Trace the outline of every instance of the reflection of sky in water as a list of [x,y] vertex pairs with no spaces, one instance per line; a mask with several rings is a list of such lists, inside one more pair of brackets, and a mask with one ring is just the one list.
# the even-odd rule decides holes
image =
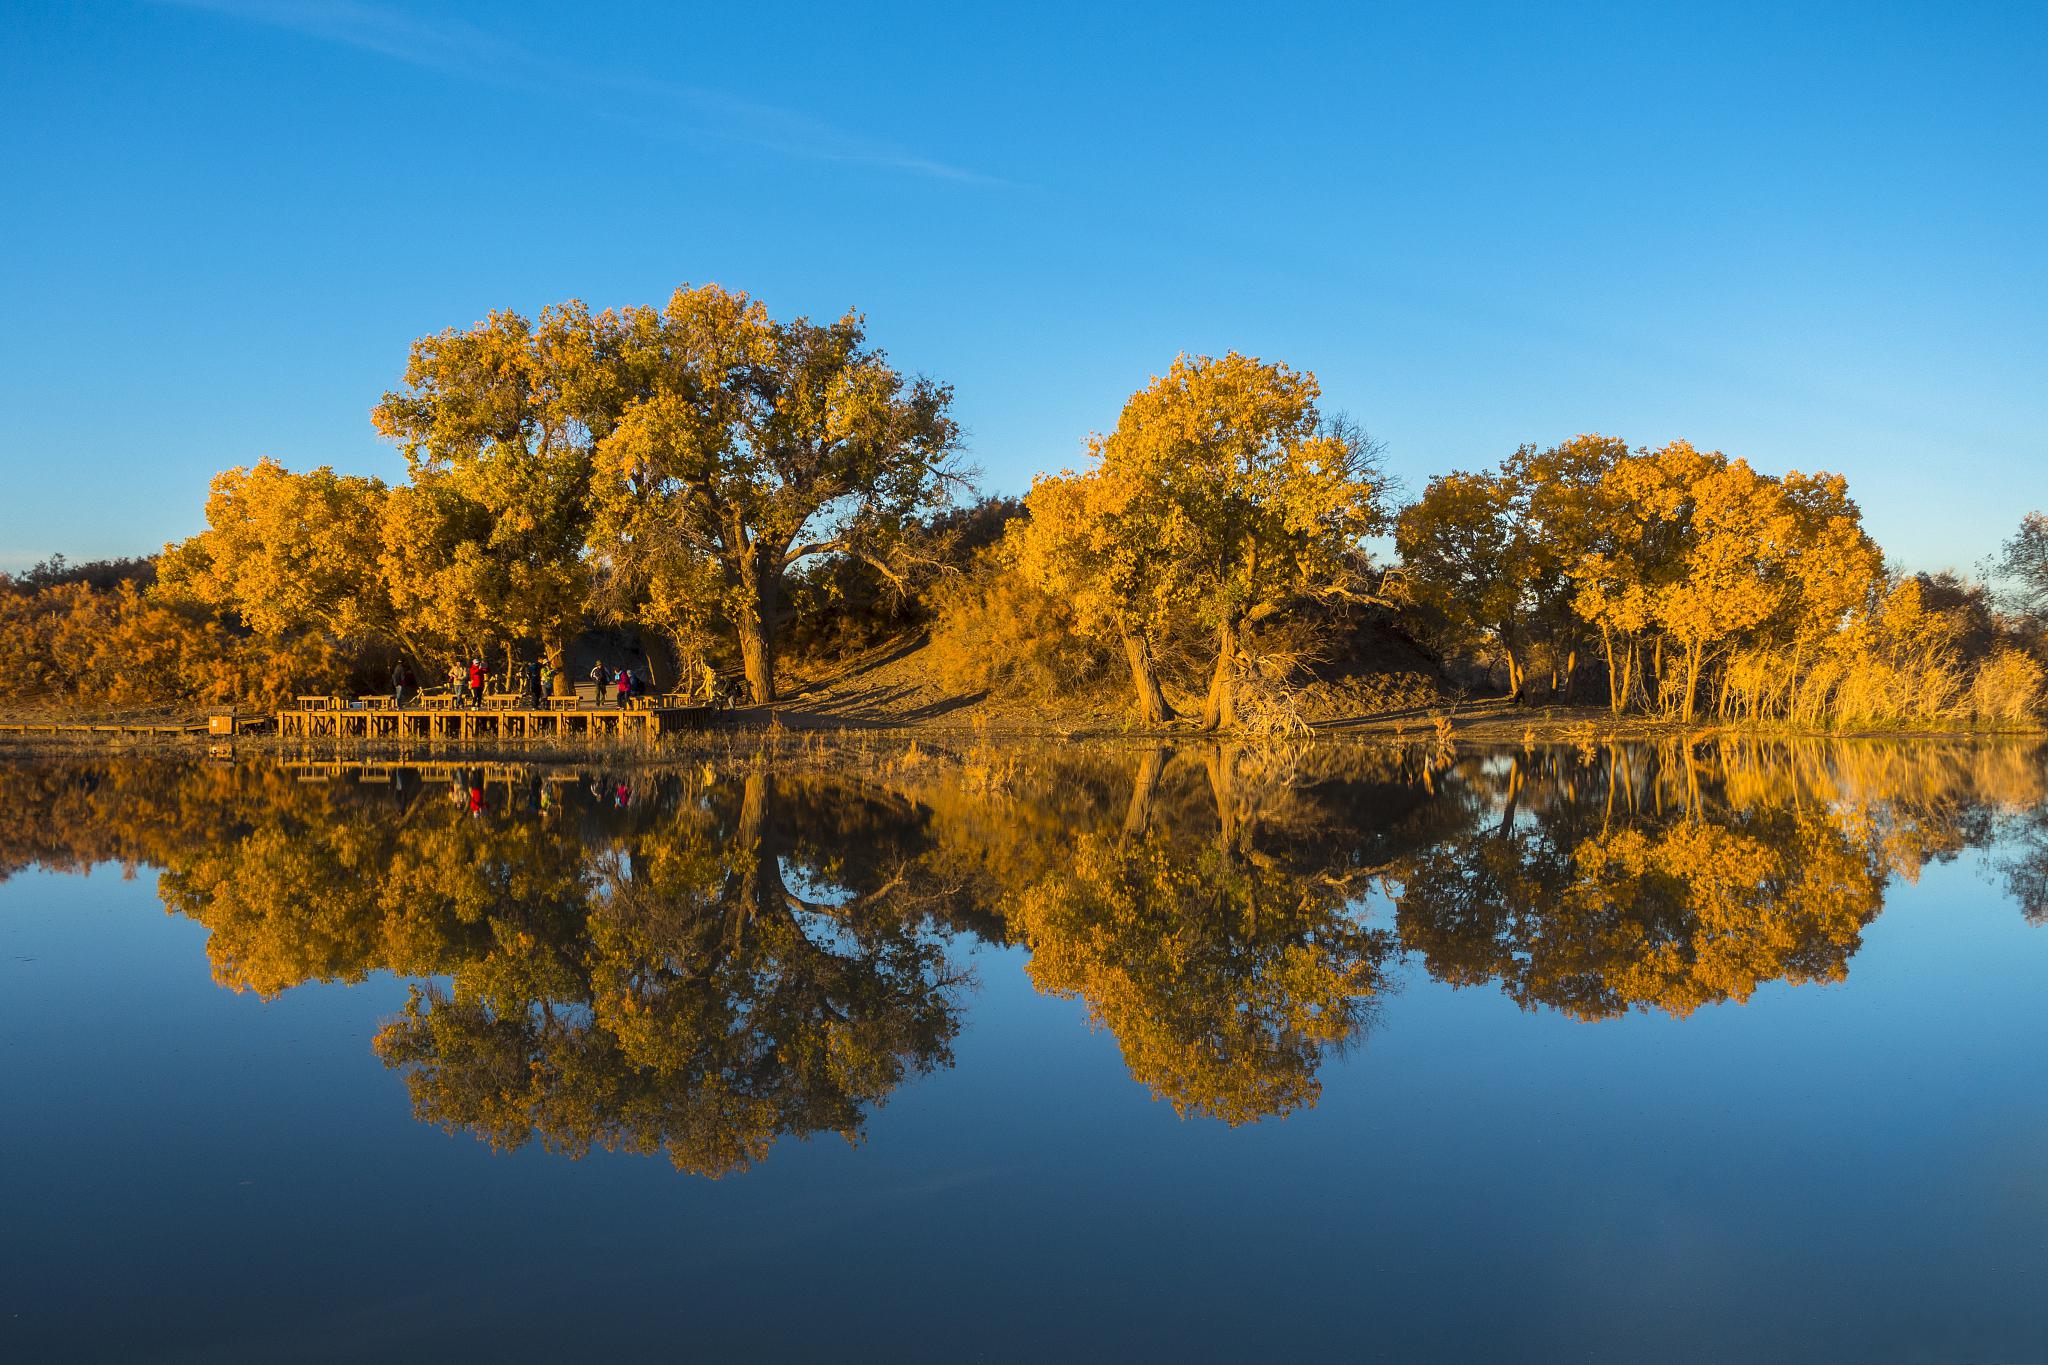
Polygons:
[[[404,1083],[372,1052],[372,1036],[404,1006],[406,983],[379,969],[357,986],[304,984],[267,999],[211,983],[207,926],[161,910],[155,875],[21,873],[0,886],[0,1076],[7,1090],[0,1155],[10,1173],[0,1344],[15,1359],[345,1359],[410,1350],[517,1360],[628,1353],[713,1359],[1358,1358],[1786,1359],[2023,1358],[2048,1336],[2041,1229],[2048,1224],[2047,929],[2028,923],[2008,894],[2009,872],[2042,838],[2024,803],[2000,804],[1978,776],[1894,783],[1896,807],[1857,832],[1895,857],[1839,982],[1761,981],[1747,1002],[1580,1022],[1552,1007],[1520,1008],[1496,980],[1445,986],[1410,952],[1384,962],[1373,1025],[1351,1046],[1322,1053],[1313,1105],[1242,1127],[1188,1117],[1134,1079],[1115,1032],[1090,1026],[1090,999],[1035,990],[1026,947],[927,924],[974,983],[958,992],[951,1060],[867,1105],[861,1143],[787,1133],[765,1159],[719,1182],[682,1175],[657,1156],[557,1157],[533,1143],[509,1155],[414,1119]],[[830,838],[816,833],[834,804],[792,782],[776,787],[783,887],[803,901],[843,906],[913,865],[900,891],[942,914],[988,913],[989,892],[944,850],[1044,847],[1036,876],[1071,868],[1078,832],[1055,820],[1027,839],[1015,829],[1054,808],[1121,827],[1131,779],[1064,775],[1065,805],[1029,788],[971,801],[930,772]],[[1305,811],[1268,791],[1243,847],[1300,884],[1365,847],[1376,870],[1461,839],[1498,839],[1507,771],[1437,772],[1424,804],[1349,789]],[[1179,759],[1166,769],[1146,837],[1209,850],[1220,833],[1207,774]],[[1570,800],[1525,768],[1513,831],[1601,829],[1606,784],[1583,780]],[[724,811],[705,835],[725,849],[741,829],[742,805],[721,779],[674,795],[667,810]],[[1724,825],[1769,784],[1715,776],[1690,818]],[[651,863],[664,808],[650,797],[626,825],[592,826],[589,839],[636,839]],[[1373,930],[1400,925],[1387,884],[1333,892]],[[1779,802],[1822,813],[1855,804],[1809,780],[1783,787]],[[828,952],[885,932],[799,913]],[[508,795],[489,818],[537,839],[540,816]],[[1925,856],[1902,875],[1897,830],[1910,825]],[[2022,797],[2037,756],[1999,780]],[[438,800],[403,828],[458,818]],[[409,817],[389,811],[360,826],[366,838]],[[562,1019],[589,1026],[587,1002],[562,1000]]]

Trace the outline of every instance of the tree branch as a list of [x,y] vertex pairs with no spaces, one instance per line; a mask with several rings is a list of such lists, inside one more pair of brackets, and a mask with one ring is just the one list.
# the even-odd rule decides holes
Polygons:
[[792,546],[784,553],[781,563],[785,568],[802,558],[815,554],[844,550],[846,546],[843,538],[836,537],[828,540],[808,542]]

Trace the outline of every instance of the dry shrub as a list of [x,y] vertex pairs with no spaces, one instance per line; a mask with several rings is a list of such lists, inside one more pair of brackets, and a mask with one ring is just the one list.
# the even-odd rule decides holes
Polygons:
[[1818,715],[1835,724],[1867,724],[1905,721],[1923,723],[1945,721],[1960,714],[1970,683],[1957,646],[1963,623],[1955,614],[1932,606],[1920,581],[1904,578],[1886,593],[1874,615],[1834,637],[1830,642],[1832,690],[1824,702],[1814,702]]
[[1870,657],[1850,658],[1841,661],[1825,716],[1831,723],[1848,725],[1896,722],[1936,722],[1953,717],[1966,689],[1964,674],[1952,658],[1932,654],[1897,658]]
[[1241,655],[1235,683],[1239,728],[1246,733],[1270,737],[1302,737],[1312,730],[1303,707],[1303,695],[1299,685],[1306,674],[1307,659],[1294,653],[1271,652],[1255,655]]
[[1748,649],[1736,651],[1724,667],[1720,681],[1718,711],[1723,720],[1743,719],[1752,720],[1783,715],[1794,703],[1789,659],[1776,650]]
[[2041,664],[2022,651],[2008,647],[1998,649],[1979,668],[1971,687],[1969,697],[1971,710],[1979,721],[2010,725],[2028,723],[2039,717],[2048,687]]
[[984,735],[961,756],[960,782],[966,790],[985,795],[993,795],[1006,792],[1015,786],[1021,774],[1022,757],[1014,747],[991,744]]
[[[1250,716],[1256,710],[1285,710],[1302,723],[1440,706],[1444,700],[1434,664],[1378,614],[1304,600],[1248,632],[1242,657],[1249,666],[1239,674],[1241,715]],[[1162,650],[1162,674],[1198,695],[1206,691],[1213,658],[1213,633],[1206,630],[1184,641],[1175,640]],[[1290,732],[1294,726],[1283,719],[1277,729]]]
[[1590,765],[1598,754],[1598,734],[1596,726],[1590,721],[1581,721],[1570,726],[1566,732],[1566,738],[1573,746],[1577,755],[1582,763]]
[[1110,675],[1111,656],[1105,647],[1072,631],[1066,606],[1003,568],[993,555],[982,555],[968,573],[941,583],[934,593],[934,617],[930,630],[929,658],[942,681],[958,689],[1041,698],[1071,697],[1100,686]]
[[2034,718],[2044,698],[2040,666],[2023,652],[2005,646],[1978,661],[1981,631],[1970,604],[1943,605],[1939,582],[1910,577],[1897,582],[1875,603],[1830,636],[1799,648],[1757,647],[1735,651],[1724,663],[1718,680],[1717,711],[1723,720],[1782,721],[1806,725],[1935,725],[1969,721],[2016,725]]

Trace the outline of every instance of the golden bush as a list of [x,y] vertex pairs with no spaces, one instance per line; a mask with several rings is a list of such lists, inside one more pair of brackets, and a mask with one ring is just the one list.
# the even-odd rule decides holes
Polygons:
[[1970,708],[1978,721],[2002,724],[2023,724],[2038,718],[2048,697],[2048,680],[2040,663],[2022,651],[2008,647],[1999,649],[1978,669],[1969,693]]

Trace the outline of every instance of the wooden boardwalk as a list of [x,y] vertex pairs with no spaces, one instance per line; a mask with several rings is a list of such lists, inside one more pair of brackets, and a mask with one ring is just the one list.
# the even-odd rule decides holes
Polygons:
[[422,740],[431,743],[582,741],[605,739],[654,739],[665,734],[705,728],[713,713],[712,708],[699,706],[633,705],[623,708],[582,705],[539,708],[496,706],[454,708],[445,706],[400,709],[389,706],[303,706],[277,713],[277,735],[286,739]]
[[29,735],[161,736],[204,735],[208,730],[208,723],[201,721],[189,723],[72,723],[0,722],[0,734]]

